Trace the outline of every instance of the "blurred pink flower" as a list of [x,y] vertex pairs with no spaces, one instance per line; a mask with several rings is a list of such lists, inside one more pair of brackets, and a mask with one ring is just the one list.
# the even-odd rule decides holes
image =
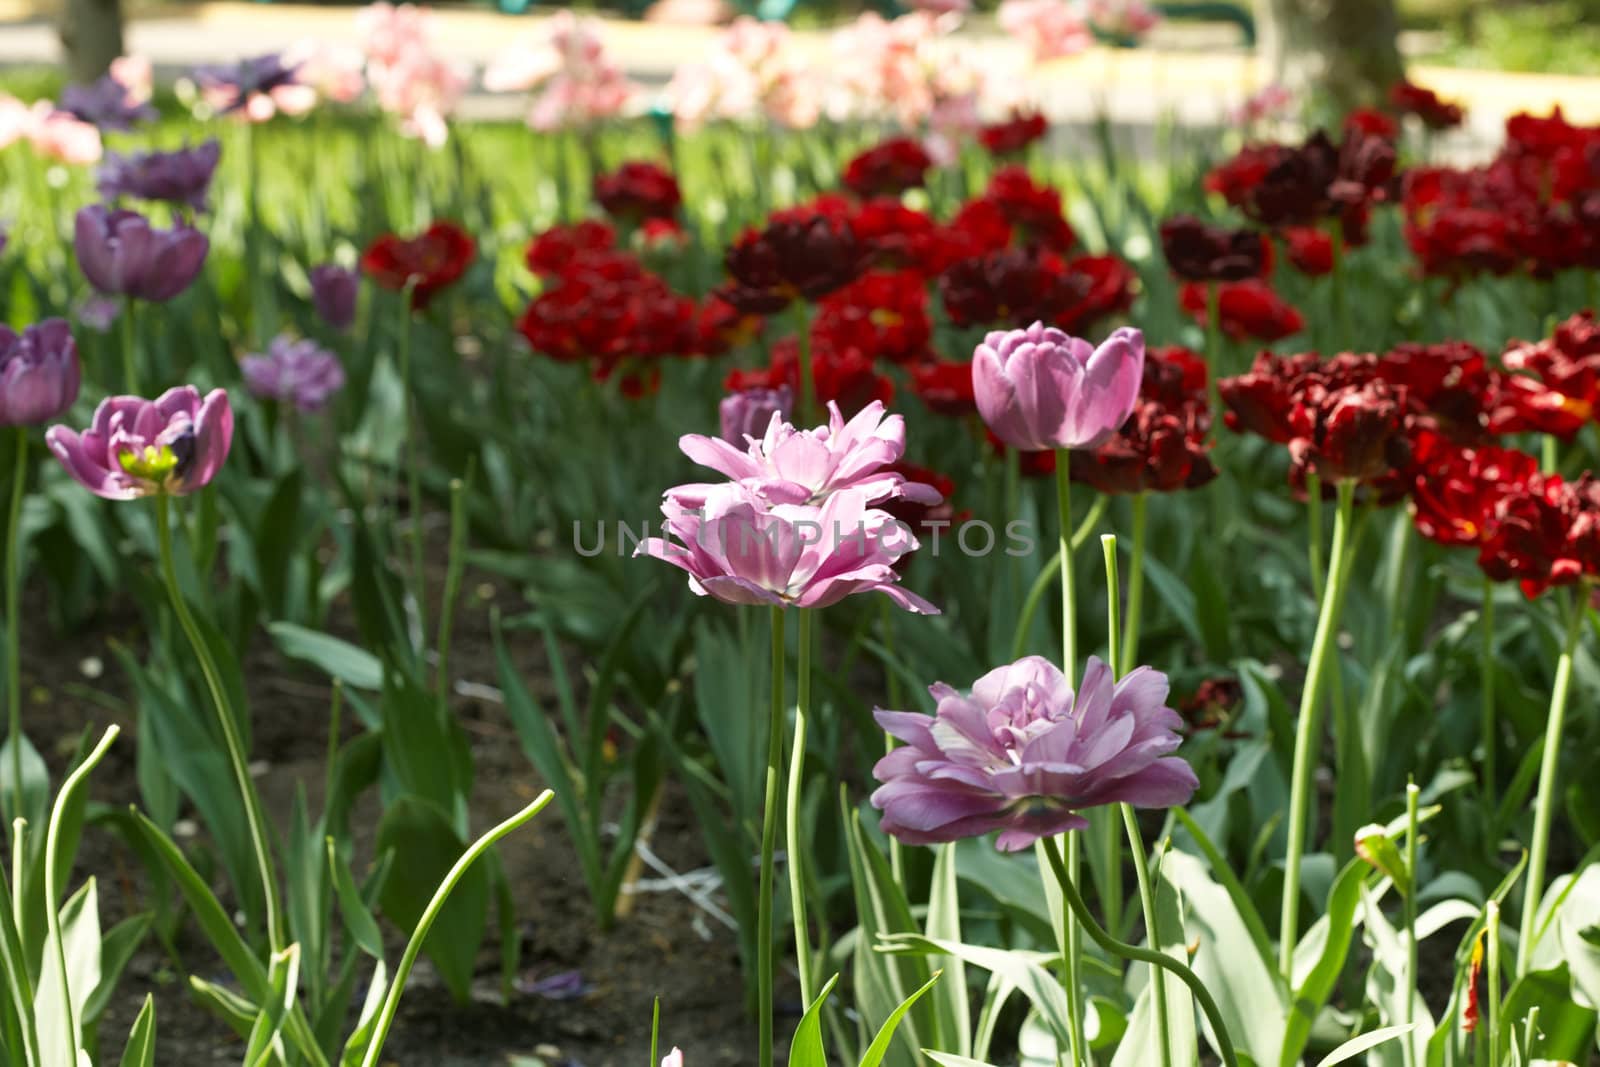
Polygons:
[[381,109],[399,118],[401,131],[437,149],[448,140],[448,118],[464,95],[470,79],[468,70],[438,52],[432,39],[432,20],[427,11],[410,4],[375,3],[359,11],[357,18],[367,62],[366,76]]
[[136,103],[147,101],[151,98],[153,89],[152,65],[149,59],[143,56],[129,55],[120,57],[112,61],[109,68],[110,77],[126,90],[129,100]]
[[359,48],[335,45],[313,39],[305,39],[290,46],[284,54],[287,61],[298,66],[297,77],[301,83],[312,88],[320,97],[346,105],[358,99],[367,85],[363,74],[366,58]]
[[545,37],[517,44],[496,57],[484,74],[484,86],[495,93],[537,90],[526,120],[533,129],[550,130],[586,125],[618,116],[628,107],[637,88],[605,53],[598,21],[578,18],[563,10],[550,19]]
[[679,126],[690,130],[712,120],[745,120],[762,118],[788,128],[806,128],[815,124],[821,113],[820,81],[793,51],[789,28],[781,23],[762,22],[743,15],[718,37],[711,56],[701,62],[679,66],[666,90]]
[[972,8],[972,0],[910,0],[909,5],[913,10],[936,15],[952,14],[959,15],[968,13]]
[[1238,107],[1230,113],[1230,121],[1237,126],[1251,126],[1262,121],[1283,116],[1295,102],[1293,91],[1278,83],[1271,83],[1251,95]]
[[99,130],[92,124],[84,122],[64,111],[59,111],[50,100],[39,100],[30,105],[6,94],[0,94],[0,149],[25,139],[38,155],[54,161],[74,165],[94,163],[101,159],[102,145]]
[[1162,21],[1162,15],[1143,0],[1088,0],[1086,11],[1089,22],[1102,33],[1122,41],[1136,43]]
[[1002,0],[998,12],[999,21],[1003,29],[1025,45],[1035,63],[1072,56],[1083,52],[1094,43],[1088,22],[1066,0]]
[[955,45],[951,34],[960,24],[959,16],[922,10],[888,21],[870,11],[834,35],[833,43],[841,78],[828,110],[834,118],[891,118],[904,128],[912,130],[946,109],[946,119],[938,124],[949,128],[948,115],[975,103],[982,79]]

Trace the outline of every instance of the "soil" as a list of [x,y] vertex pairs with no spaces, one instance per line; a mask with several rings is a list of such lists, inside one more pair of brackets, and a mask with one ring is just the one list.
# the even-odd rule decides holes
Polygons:
[[[606,933],[599,932],[568,836],[553,806],[499,846],[514,892],[523,943],[519,987],[575,970],[585,991],[564,1000],[522,990],[501,1001],[497,925],[491,920],[470,1002],[455,1003],[423,956],[412,975],[382,1060],[405,1067],[475,1067],[479,1065],[637,1067],[648,1060],[653,1002],[660,995],[662,1051],[679,1044],[695,1067],[731,1067],[753,1059],[754,1021],[745,1015],[735,936],[679,893],[638,893],[631,912]],[[137,802],[132,686],[121,675],[107,642],[115,638],[141,649],[136,616],[125,606],[113,607],[86,631],[64,635],[23,628],[24,731],[44,757],[57,785],[82,733],[117,721],[124,731],[90,781],[93,802],[123,805]],[[246,668],[254,734],[252,762],[268,813],[280,831],[288,826],[294,787],[304,782],[313,811],[320,810],[330,691],[322,675],[280,658],[264,635],[253,643]],[[199,931],[188,923],[176,939],[182,968],[150,937],[129,965],[101,1024],[102,1058],[115,1057],[147,993],[154,996],[158,1025],[158,1064],[191,1067],[238,1064],[243,1042],[188,995],[187,973],[224,981],[225,969]],[[476,768],[472,818],[479,832],[526,804],[544,786],[520,750],[505,710],[489,695],[455,698],[454,711],[469,736]],[[90,827],[84,835],[71,885],[93,874],[99,878],[103,928],[144,907],[140,862],[115,834]],[[669,784],[649,848],[676,872],[709,866],[701,835],[680,795]],[[488,685],[495,676],[486,600],[465,603],[459,616],[452,671],[457,679]],[[371,790],[351,818],[358,858],[369,854],[380,811]],[[489,575],[468,574],[464,590],[485,590],[508,611],[522,607],[517,595]],[[515,651],[537,693],[544,653],[535,640]],[[43,617],[40,588],[24,595],[24,617]],[[391,926],[386,957],[393,967],[405,938]]]

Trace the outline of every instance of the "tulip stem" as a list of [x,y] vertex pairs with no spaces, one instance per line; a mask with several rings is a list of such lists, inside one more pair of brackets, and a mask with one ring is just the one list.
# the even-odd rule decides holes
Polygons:
[[[1403,901],[1407,948],[1406,993],[1402,1021],[1408,1026],[1414,1022],[1416,993],[1419,978],[1417,930],[1417,896],[1420,890],[1417,862],[1419,829],[1418,824],[1419,789],[1413,780],[1408,780],[1406,795],[1406,813],[1407,835],[1405,858],[1407,886]],[[1407,1067],[1414,1067],[1417,1059],[1413,1033],[1407,1032],[1404,1037],[1403,1059]]]
[[[1021,658],[1027,643],[1027,637],[1033,621],[1046,593],[1060,571],[1061,559],[1060,554],[1052,554],[1046,561],[1026,596],[1013,639],[1011,654],[1013,660]],[[1080,548],[1098,524],[1105,511],[1108,498],[1099,494],[1090,509],[1072,535],[1071,548],[1075,551]]]
[[[5,557],[5,606],[8,738],[10,748],[12,781],[11,813],[12,819],[25,818],[24,805],[21,710],[19,601],[20,591],[20,519],[25,495],[28,441],[26,428],[18,425],[15,429],[15,452],[10,505],[7,522]],[[15,890],[21,896],[22,888],[18,885]]]
[[[1122,932],[1122,908],[1123,904],[1121,838],[1116,826],[1115,813],[1110,809],[1103,809],[1091,815],[1091,828],[1101,846],[1103,909],[1105,925],[1113,932]],[[1121,649],[1121,593],[1117,559],[1117,538],[1115,534],[1102,534],[1101,539],[1106,578],[1108,651],[1106,661],[1114,681],[1120,675]]]
[[786,830],[786,865],[791,901],[791,913],[803,1010],[811,1006],[813,990],[811,958],[805,897],[803,860],[805,846],[801,839],[800,814],[804,780],[805,749],[811,694],[812,621],[810,611],[801,608],[798,614],[797,702],[785,808]]
[[1291,783],[1285,877],[1280,926],[1279,967],[1281,976],[1292,983],[1293,961],[1298,932],[1301,862],[1307,843],[1308,823],[1314,806],[1313,779],[1322,732],[1324,676],[1335,658],[1336,637],[1348,582],[1355,481],[1344,478],[1337,483],[1337,504],[1329,570],[1321,599],[1318,621],[1302,688]]
[[415,403],[412,386],[411,365],[412,331],[412,300],[418,278],[411,276],[407,281],[401,294],[401,330],[398,342],[400,371],[404,397],[405,463],[407,480],[408,512],[410,522],[413,592],[419,632],[426,634],[427,630],[426,583],[425,578],[422,510],[423,506],[420,478],[420,459],[416,437]]
[[1479,654],[1481,702],[1481,731],[1483,738],[1482,772],[1484,797],[1489,811],[1496,810],[1495,796],[1497,791],[1496,757],[1498,734],[1496,713],[1494,647],[1494,584],[1486,575],[1483,580],[1483,593],[1479,624],[1481,646]]
[[[1149,872],[1146,852],[1135,811],[1131,804],[1121,803],[1118,807],[1132,853],[1147,939],[1152,949],[1161,951],[1155,898]],[[1119,610],[1120,586],[1116,554],[1117,540],[1115,535],[1108,534],[1101,537],[1106,567],[1109,647],[1108,653],[1113,679],[1120,678],[1130,667],[1126,641],[1119,642]],[[1171,1055],[1164,976],[1160,967],[1151,967],[1153,1018],[1162,1067],[1171,1067]],[[1135,560],[1142,551],[1142,519],[1144,494],[1136,496]],[[1121,858],[1115,831],[1108,833],[1109,847],[1108,868],[1120,871]],[[1108,869],[1108,881],[1113,887],[1110,894],[1120,900],[1120,879],[1110,878]],[[1118,924],[1109,918],[1111,911],[1108,900],[1108,923],[1115,930]]]
[[[1055,452],[1058,517],[1058,556],[1060,563],[1062,614],[1062,671],[1068,685],[1075,685],[1076,639],[1075,601],[1070,492],[1070,450],[1062,448]],[[1086,1063],[1088,1058],[1084,1030],[1081,982],[1081,946],[1077,925],[1071,914],[1064,910],[1062,918],[1062,939],[1073,1059],[1075,1065]],[[1076,835],[1068,838],[1066,868],[1057,874],[1069,883],[1078,873],[1079,843]],[[1044,845],[1046,853],[1053,851],[1047,840]]]
[[[114,724],[108,727],[103,737],[65,781],[52,810],[47,829],[44,874],[46,884],[45,905],[48,939],[54,951],[58,974],[60,1007],[67,1032],[71,1064],[80,1063],[81,1047],[78,1020],[74,1014],[63,933],[60,921],[61,890],[58,883],[61,872],[58,856],[61,825],[65,811],[75,799],[89,773],[97,766],[119,733],[119,727]],[[91,991],[80,991],[85,997]]]
[[1118,675],[1125,674],[1133,668],[1137,659],[1141,627],[1144,578],[1144,560],[1147,530],[1148,493],[1142,491],[1135,495],[1132,504],[1132,544],[1126,612],[1123,624],[1120,661],[1114,659],[1113,666]]
[[773,1025],[775,964],[773,950],[773,929],[774,852],[778,817],[784,725],[784,691],[785,649],[783,608],[774,606],[771,610],[771,693],[768,746],[760,856],[757,945],[758,1016],[759,1022],[759,1067],[773,1067]]
[[136,301],[134,297],[130,296],[125,299],[121,317],[121,354],[125,389],[129,395],[140,395],[140,381],[138,371],[138,336],[135,323]]
[[811,304],[802,301],[796,304],[797,336],[797,371],[799,386],[799,397],[796,422],[807,427],[812,425],[816,417],[816,391],[811,351]]
[[1562,737],[1572,674],[1575,649],[1587,608],[1582,597],[1574,596],[1569,599],[1566,609],[1565,634],[1552,688],[1534,810],[1535,815],[1517,954],[1516,975],[1520,977],[1527,973],[1538,932],[1536,923],[1543,890],[1551,827],[1555,806],[1555,786],[1559,768]]
[[1487,969],[1488,987],[1487,1007],[1490,1059],[1492,1064],[1498,1046],[1499,1022],[1501,1003],[1501,917],[1499,901],[1492,898],[1485,904],[1485,923],[1487,939]]
[[410,973],[432,926],[454,889],[475,861],[494,846],[500,839],[525,824],[541,811],[554,796],[548,788],[526,807],[494,827],[473,843],[451,868],[432,896],[409,939],[381,1007],[372,1036],[362,1060],[362,1067],[376,1067]]
[[1059,851],[1052,842],[1046,841],[1044,851],[1058,882],[1067,908],[1074,913],[1091,938],[1106,952],[1131,961],[1142,962],[1172,972],[1191,989],[1212,1029],[1219,1055],[1225,1067],[1238,1067],[1237,1056],[1217,1004],[1198,976],[1186,965],[1160,951],[1149,950],[1119,941],[1096,923],[1073,883],[1062,861]]
[[219,721],[232,770],[241,794],[265,903],[268,940],[272,953],[283,951],[284,939],[278,901],[278,888],[269,845],[270,839],[260,801],[249,772],[244,746],[238,730],[238,722],[216,661],[190,610],[179,583],[173,553],[168,493],[160,493],[154,499],[162,570],[174,611],[201,668]]
[[1062,612],[1062,670],[1068,684],[1075,685],[1076,642],[1075,597],[1075,584],[1072,557],[1072,534],[1070,494],[1071,490],[1069,457],[1070,449],[1057,449],[1056,454],[1056,480],[1059,527],[1058,542]]

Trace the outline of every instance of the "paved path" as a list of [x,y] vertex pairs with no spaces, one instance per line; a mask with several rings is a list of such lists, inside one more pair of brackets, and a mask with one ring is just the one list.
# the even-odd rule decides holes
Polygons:
[[[1032,70],[1027,92],[1058,122],[1088,121],[1104,99],[1116,121],[1146,127],[1168,113],[1189,124],[1219,123],[1234,104],[1265,80],[1254,57],[1239,47],[1230,27],[1183,24],[1159,30],[1150,47],[1130,52],[1101,49]],[[163,75],[174,76],[201,62],[217,62],[279,49],[306,37],[352,45],[358,41],[352,7],[220,2],[158,10],[135,19],[129,29],[130,50],[150,57]],[[1418,66],[1411,77],[1468,106],[1470,129],[1457,137],[1461,150],[1497,143],[1504,117],[1520,110],[1546,111],[1558,102],[1575,121],[1600,122],[1600,78],[1518,74]],[[677,65],[704,53],[715,30],[607,19],[604,39],[629,74],[649,86],[660,87]],[[455,9],[436,12],[438,42],[451,54],[480,66],[517,36],[539,34],[545,15],[503,16],[487,10]],[[5,22],[5,4],[20,0],[0,0],[0,65],[55,63],[59,48],[52,25],[39,19]],[[1019,47],[981,21],[968,28],[972,62],[991,73],[1029,69]],[[518,115],[519,101],[474,93],[462,113],[476,117]],[[799,49],[823,63],[831,55],[826,31],[797,33]]]

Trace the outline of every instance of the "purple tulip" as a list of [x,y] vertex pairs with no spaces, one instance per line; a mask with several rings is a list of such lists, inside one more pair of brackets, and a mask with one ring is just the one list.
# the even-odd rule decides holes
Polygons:
[[792,406],[792,392],[786,384],[774,389],[755,387],[728,394],[719,404],[719,411],[722,439],[735,446],[747,445],[749,438],[764,434],[775,413],[785,421],[789,418]]
[[922,614],[938,614],[938,608],[897,586],[896,561],[919,546],[908,528],[883,511],[869,508],[865,491],[853,488],[834,492],[820,505],[771,505],[744,485],[732,482],[706,493],[699,508],[684,508],[670,492],[662,507],[668,538],[648,538],[634,553],[664,560],[689,572],[691,591],[733,604],[825,608],[854,593],[881,591],[903,609]]
[[147,103],[134,98],[126,86],[108,74],[89,85],[73,85],[65,88],[60,96],[59,109],[103,131],[128,131],[137,123],[154,120],[157,116],[155,109]]
[[330,328],[341,331],[348,329],[354,321],[359,284],[359,274],[355,271],[331,263],[314,266],[309,273],[312,292],[312,303],[317,313]]
[[[847,423],[834,402],[829,401],[829,425],[801,431],[779,417],[769,419],[763,439],[751,439],[743,452],[724,439],[685,434],[679,447],[691,459],[745,485],[752,492],[773,504],[822,504],[830,494],[847,489],[861,490],[868,505],[895,498],[932,506],[942,502],[942,496],[932,486],[908,481],[903,474],[885,468],[901,459],[905,442],[905,425],[901,415],[885,415],[882,403],[874,400]],[[670,495],[682,506],[697,507],[716,486],[708,484],[691,484],[675,488]]]
[[233,416],[226,391],[218,388],[203,397],[193,385],[170,389],[153,401],[134,396],[109,396],[98,405],[89,428],[80,433],[62,425],[52,426],[46,435],[47,444],[71,476],[95,494],[108,499],[127,500],[159,493],[185,495],[205,486],[215,477],[227,456],[233,432]]
[[75,220],[74,246],[81,270],[98,291],[110,295],[126,295],[154,301],[166,301],[178,295],[193,282],[204,262],[209,246],[208,238],[197,230],[181,224],[165,230],[152,227],[146,218],[135,212],[93,205],[80,209]]
[[204,66],[194,70],[194,79],[208,96],[218,103],[220,113],[226,114],[245,107],[253,95],[270,94],[277,90],[298,84],[299,64],[287,65],[280,54],[267,54],[242,60],[234,64]]
[[1079,811],[1115,802],[1156,809],[1186,803],[1198,786],[1197,777],[1184,759],[1168,755],[1179,746],[1180,716],[1166,705],[1169,688],[1165,674],[1140,666],[1117,682],[1106,664],[1091,656],[1076,695],[1060,670],[1042,657],[1028,657],[979,678],[968,698],[941,682],[929,688],[937,703],[936,715],[876,709],[875,718],[885,730],[906,743],[878,761],[873,773],[882,784],[870,799],[883,813],[881,828],[907,844],[946,843],[999,830],[998,848],[1015,852],[1042,838],[1089,826]]
[[280,402],[291,402],[302,412],[315,412],[324,407],[332,395],[344,386],[345,374],[337,357],[308,339],[296,340],[287,335],[280,335],[272,341],[266,354],[246,355],[241,361],[241,370],[250,392],[258,398]]
[[1096,349],[1088,342],[1037,322],[1028,328],[990,332],[974,353],[972,374],[977,407],[988,427],[1004,442],[1017,450],[1094,449],[1115,434],[1132,412],[1142,380],[1145,348],[1141,331],[1121,327]]
[[8,327],[0,324],[0,425],[15,426],[34,425],[63,414],[75,401],[79,392],[81,371],[75,343],[66,321],[53,317],[28,327],[20,335]]
[[171,151],[108,156],[98,175],[98,189],[102,197],[109,200],[125,197],[184,205],[195,211],[206,211],[209,187],[220,158],[220,144],[213,138],[197,146],[188,146]]

